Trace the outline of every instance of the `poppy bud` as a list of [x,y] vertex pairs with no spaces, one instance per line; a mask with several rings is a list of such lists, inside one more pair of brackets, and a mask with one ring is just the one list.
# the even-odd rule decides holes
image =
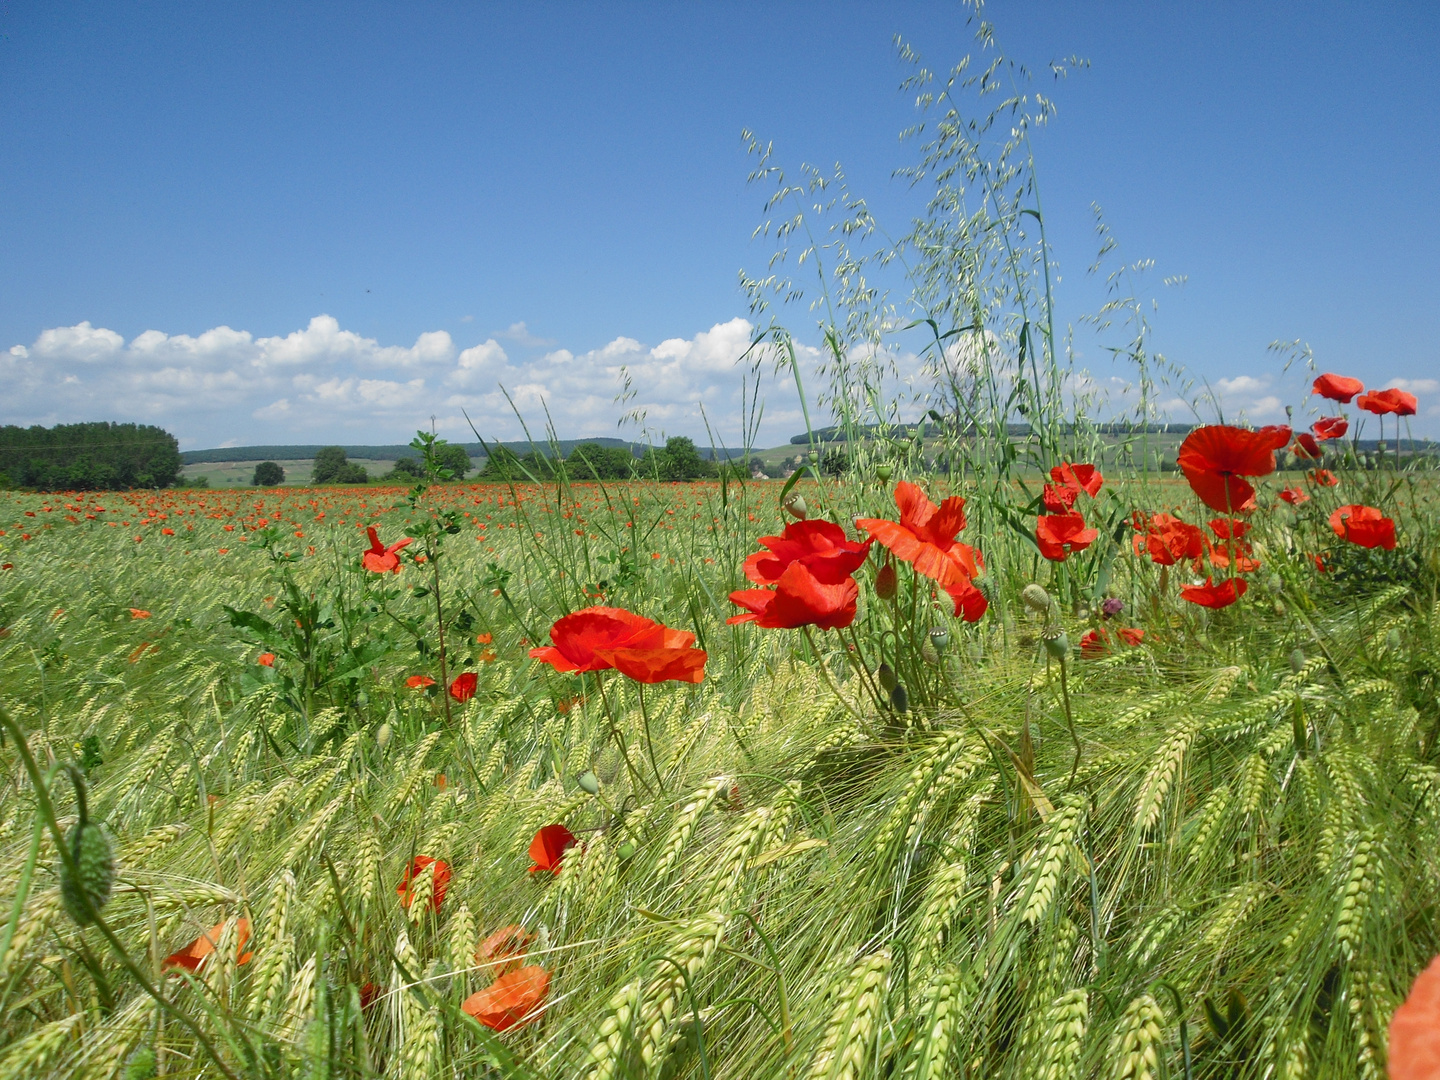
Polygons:
[[1272,572],[1266,580],[1266,590],[1273,596],[1279,596],[1283,590],[1283,584],[1282,580],[1278,574]]
[[898,680],[894,672],[887,663],[882,662],[877,670],[876,675],[881,687],[888,693],[892,693],[897,685]]
[[887,462],[882,462],[876,466],[876,477],[883,483],[888,482],[893,473],[893,468],[891,464]]
[[1282,617],[1286,614],[1286,609],[1283,601],[1277,599],[1273,605],[1274,612],[1277,617]]
[[1021,598],[1025,605],[1033,611],[1043,614],[1048,612],[1052,601],[1047,591],[1037,583],[1033,583],[1022,589]]
[[928,664],[937,665],[941,662],[939,653],[934,646],[931,640],[928,637],[921,642],[920,652],[922,657]]
[[617,855],[621,861],[629,861],[636,853],[636,846],[631,840],[626,840],[621,843],[617,849]]
[[70,831],[67,842],[76,866],[76,872],[72,873],[68,866],[62,865],[60,872],[60,888],[62,901],[71,918],[79,925],[88,925],[92,920],[91,911],[99,911],[108,901],[115,877],[115,861],[109,840],[98,825],[80,820]]
[[125,1064],[124,1075],[125,1080],[149,1080],[157,1075],[158,1071],[156,1053],[152,1047],[139,1046],[128,1057]]
[[890,701],[893,708],[897,713],[906,713],[908,710],[908,693],[905,687],[901,684],[897,683],[890,692]]
[[375,733],[375,740],[378,747],[383,750],[388,744],[391,739],[393,732],[391,724],[387,721],[382,723]]
[[1063,661],[1068,654],[1070,647],[1067,635],[1062,630],[1046,634],[1043,639],[1043,643],[1047,652],[1052,658]]
[[892,563],[885,563],[877,573],[874,586],[876,594],[879,598],[887,600],[896,596],[898,589],[898,576]]
[[1289,653],[1289,662],[1293,673],[1299,674],[1304,667],[1306,662],[1306,658],[1302,650],[1298,646]]
[[592,770],[588,770],[577,776],[577,783],[580,788],[587,793],[593,796],[598,796],[600,788],[600,784],[597,776]]
[[803,496],[793,492],[784,502],[783,507],[796,518],[803,521],[808,517],[808,506]]
[[943,627],[935,627],[930,630],[929,635],[930,641],[937,651],[943,652],[948,646],[950,642],[950,637],[948,631]]

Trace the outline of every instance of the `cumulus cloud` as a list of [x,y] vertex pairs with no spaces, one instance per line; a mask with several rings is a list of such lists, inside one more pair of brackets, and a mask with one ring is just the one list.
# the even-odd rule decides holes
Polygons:
[[[750,343],[751,325],[738,317],[686,337],[667,338],[654,347],[626,335],[587,350],[557,347],[533,358],[533,350],[556,343],[534,335],[521,321],[475,344],[458,343],[443,329],[421,333],[411,345],[386,344],[343,327],[336,318],[322,313],[297,330],[268,337],[222,325],[194,335],[149,329],[127,341],[119,332],[87,322],[42,330],[33,342],[0,351],[0,377],[7,387],[0,423],[50,423],[104,418],[157,423],[171,429],[187,447],[297,441],[400,442],[438,413],[453,439],[470,439],[467,414],[487,438],[514,438],[520,431],[510,403],[543,427],[545,412],[563,437],[617,434],[617,421],[632,407],[646,410],[652,433],[703,435],[702,403],[729,438],[738,434],[741,369],[736,363]],[[627,375],[635,397],[618,402]],[[524,351],[511,357],[501,339]],[[793,433],[775,430],[777,441]]]

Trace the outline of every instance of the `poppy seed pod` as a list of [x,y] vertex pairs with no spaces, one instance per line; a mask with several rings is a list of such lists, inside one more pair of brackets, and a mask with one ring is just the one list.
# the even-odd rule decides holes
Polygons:
[[908,710],[908,693],[905,687],[901,684],[897,683],[890,692],[889,696],[892,707],[897,713],[906,713]]
[[881,567],[876,576],[874,586],[876,594],[879,598],[886,600],[894,598],[898,591],[898,576],[893,564],[887,563]]
[[893,466],[887,462],[882,462],[876,466],[875,474],[880,482],[885,483],[889,481],[893,473]]
[[577,777],[577,783],[580,788],[587,793],[593,796],[598,796],[600,788],[600,782],[593,770],[586,770]]
[[807,458],[810,464],[814,465],[818,463],[820,459],[819,453],[815,450],[807,451]]
[[948,646],[950,642],[950,636],[948,630],[943,627],[935,627],[930,630],[929,635],[930,641],[938,651],[943,652]]
[[886,663],[882,662],[876,672],[876,676],[882,688],[888,693],[893,692],[898,683],[897,676],[891,667]]
[[389,743],[393,734],[393,730],[390,723],[387,721],[382,723],[375,733],[375,740],[378,747],[383,750]]
[[1028,584],[1022,591],[1021,598],[1025,605],[1033,611],[1043,614],[1049,611],[1052,601],[1047,591],[1037,583]]
[[617,847],[617,855],[621,861],[629,861],[636,853],[636,846],[631,840],[625,840]]
[[1053,659],[1064,660],[1071,648],[1065,631],[1061,630],[1045,634],[1043,642],[1046,651]]
[[783,508],[797,519],[804,521],[808,516],[808,506],[803,496],[797,493],[792,493],[783,504]]
[[1295,647],[1289,655],[1289,663],[1293,673],[1299,674],[1307,661],[1304,653],[1299,647]]
[[67,912],[78,925],[88,925],[92,920],[92,912],[98,912],[108,902],[115,876],[115,860],[109,840],[98,825],[82,820],[72,827],[67,842],[76,866],[76,872],[72,873],[69,867],[62,864],[60,875],[60,888],[62,900]]

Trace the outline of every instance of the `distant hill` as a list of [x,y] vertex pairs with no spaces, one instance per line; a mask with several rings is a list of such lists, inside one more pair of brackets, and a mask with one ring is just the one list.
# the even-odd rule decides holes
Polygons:
[[[272,461],[296,461],[314,459],[322,444],[245,446],[183,451],[180,456],[183,464]],[[383,445],[343,445],[347,458],[386,461],[419,456],[408,444]],[[558,440],[554,445],[562,456],[569,456],[577,446],[591,443],[606,447],[626,448],[638,458],[648,449],[647,445],[609,437]],[[522,456],[535,448],[547,456],[554,452],[551,444],[541,441],[512,441],[497,444]],[[742,451],[700,447],[699,452],[703,458],[743,457]],[[485,449],[477,442],[459,443],[477,464],[486,458]]]

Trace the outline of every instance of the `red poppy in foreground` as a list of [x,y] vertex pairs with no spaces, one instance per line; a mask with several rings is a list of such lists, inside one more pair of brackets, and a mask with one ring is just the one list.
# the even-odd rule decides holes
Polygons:
[[1218,585],[1213,584],[1212,579],[1208,578],[1204,584],[1187,586],[1181,589],[1181,597],[1187,601],[1211,609],[1221,609],[1232,604],[1248,590],[1248,584],[1244,579],[1234,578],[1228,579]]
[[743,569],[746,578],[757,585],[775,586],[794,562],[801,562],[814,572],[828,578],[852,575],[866,561],[871,541],[861,543],[848,540],[840,526],[826,520],[805,520],[789,523],[780,536],[761,537],[759,543],[768,550],[757,552],[746,558]]
[[273,667],[277,656],[271,652],[260,653],[255,662],[260,666]]
[[[226,922],[221,922],[194,940],[191,944],[167,957],[162,964],[162,970],[184,969],[193,972],[199,969],[202,963],[217,947],[226,928]],[[236,942],[236,964],[241,965],[249,962],[254,954],[243,950],[250,936],[249,919],[241,918],[235,922]]]
[[1329,524],[1336,535],[1361,547],[1372,549],[1378,547],[1392,551],[1396,545],[1395,527],[1393,520],[1383,515],[1379,509],[1364,505],[1345,505],[1335,510],[1329,518]]
[[813,570],[802,562],[794,562],[787,568],[773,588],[736,590],[729,595],[730,601],[748,610],[727,619],[728,625],[752,621],[763,628],[792,629],[813,625],[821,629],[841,629],[853,623],[857,611],[858,585],[853,577],[833,566],[821,566]]
[[422,689],[434,685],[435,679],[427,675],[412,675],[406,679],[406,686],[412,689]]
[[1055,513],[1061,513],[1068,512],[1073,506],[1078,496],[1078,490],[1062,484],[1055,484],[1047,483],[1043,485],[1042,498],[1043,505],[1048,512]]
[[1440,956],[1437,956],[1416,979],[1405,1001],[1394,1013],[1389,1026],[1388,1071],[1391,1080],[1434,1080],[1440,1076]]
[[1178,466],[1195,492],[1209,508],[1223,512],[1238,512],[1254,509],[1254,489],[1245,478],[1271,474],[1276,467],[1275,452],[1290,443],[1291,428],[1281,425],[1252,430],[1224,425],[1208,425],[1192,430],[1182,444],[1177,457]]
[[1342,403],[1348,403],[1365,388],[1360,380],[1330,373],[1325,373],[1318,377],[1313,384],[1312,392],[1319,396]]
[[372,547],[362,555],[362,567],[374,573],[399,572],[402,566],[397,552],[413,542],[413,538],[407,537],[387,547],[381,544],[375,527],[371,526],[366,528]]
[[550,973],[540,966],[528,966],[503,975],[489,987],[472,995],[462,1003],[462,1010],[483,1025],[497,1031],[505,1031],[529,1022],[535,1018],[532,1014],[548,993]]
[[1312,482],[1320,486],[1329,487],[1336,487],[1339,483],[1339,478],[1329,470],[1325,469],[1315,469],[1306,474],[1307,478]]
[[1098,538],[1098,531],[1092,528],[1086,528],[1083,517],[1078,511],[1066,514],[1042,515],[1037,518],[1036,531],[1036,541],[1042,556],[1051,561],[1065,561],[1070,554],[1082,551]]
[[1378,415],[1393,414],[1399,416],[1415,415],[1418,403],[1416,396],[1397,388],[1392,388],[1378,391],[1373,391],[1363,394],[1356,403],[1359,408]]
[[[1102,628],[1088,630],[1081,638],[1079,645],[1082,658],[1095,658],[1108,654],[1113,639],[1108,629]],[[1145,630],[1127,627],[1118,629],[1118,634],[1122,643],[1128,646],[1137,646],[1142,643]]]
[[1083,491],[1091,497],[1095,497],[1103,484],[1103,477],[1093,464],[1072,464],[1067,462],[1054,467],[1050,471],[1051,478],[1058,484],[1069,488],[1077,493]]
[[1292,506],[1297,505],[1309,500],[1310,496],[1303,489],[1296,487],[1291,487],[1282,490],[1278,494],[1279,498]]
[[444,861],[420,855],[414,858],[396,889],[397,894],[401,899],[402,907],[409,909],[414,898],[411,887],[412,880],[417,877],[428,867],[433,866],[433,887],[430,902],[432,910],[436,912],[440,910],[452,876],[449,864]]
[[528,853],[534,864],[530,869],[531,874],[541,870],[559,872],[563,855],[566,850],[577,843],[576,838],[565,825],[557,823],[545,826],[536,833],[529,848]]
[[963,497],[951,496],[937,506],[913,483],[902,481],[894,489],[894,499],[900,514],[899,522],[883,519],[857,518],[856,524],[900,560],[910,563],[916,573],[936,581],[952,598],[955,615],[971,622],[978,620],[988,607],[988,601],[972,581],[984,571],[984,562],[979,552],[955,538],[966,526]]
[[521,964],[534,935],[529,933],[521,925],[513,924],[494,932],[481,942],[475,954],[476,962],[493,968],[498,976]]
[[1138,533],[1133,539],[1133,548],[1137,555],[1148,553],[1153,562],[1162,566],[1170,566],[1186,560],[1197,560],[1204,556],[1208,543],[1201,529],[1166,513],[1154,513],[1143,523],[1137,511],[1131,523]]
[[1314,460],[1318,460],[1322,455],[1317,438],[1309,433],[1302,433],[1296,436],[1295,443],[1291,446],[1291,451],[1296,457]]
[[1312,425],[1312,432],[1317,440],[1324,441],[1343,437],[1348,431],[1348,420],[1342,416],[1335,417],[1323,417]]
[[528,655],[551,665],[561,673],[583,673],[614,668],[636,681],[649,684],[665,681],[702,682],[707,653],[693,646],[696,639],[693,633],[671,629],[624,609],[596,606],[572,613],[556,621],[549,632],[554,646],[532,648]]
[[463,703],[475,695],[478,683],[478,677],[476,673],[470,672],[464,672],[455,678],[451,683],[448,689],[448,693],[455,701]]

